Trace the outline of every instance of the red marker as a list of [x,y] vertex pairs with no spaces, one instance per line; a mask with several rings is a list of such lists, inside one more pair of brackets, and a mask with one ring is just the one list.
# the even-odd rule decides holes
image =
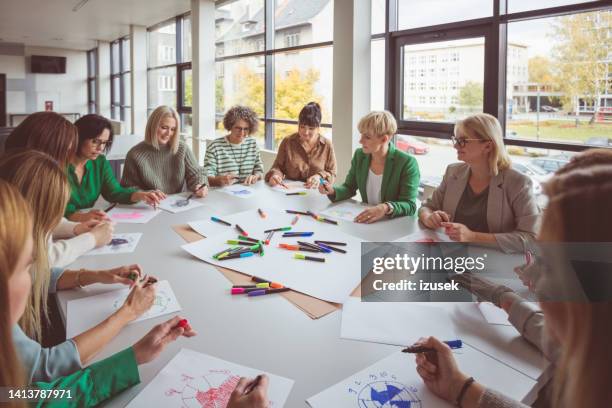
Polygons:
[[186,329],[189,327],[189,323],[187,319],[182,319],[178,322],[177,327],[180,327]]

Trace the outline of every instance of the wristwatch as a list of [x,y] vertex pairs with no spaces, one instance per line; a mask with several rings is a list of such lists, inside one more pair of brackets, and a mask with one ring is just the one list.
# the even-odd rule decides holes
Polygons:
[[387,211],[386,209],[385,215],[391,215],[393,212],[393,207],[391,203],[387,202],[383,203],[387,206]]

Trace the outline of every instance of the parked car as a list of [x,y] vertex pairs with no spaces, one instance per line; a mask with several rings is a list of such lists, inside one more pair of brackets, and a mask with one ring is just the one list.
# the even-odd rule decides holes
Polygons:
[[594,146],[603,147],[612,147],[612,138],[604,137],[591,137],[585,141],[585,144]]
[[513,169],[527,176],[531,179],[532,183],[532,191],[534,195],[538,195],[542,193],[542,188],[541,183],[545,181],[552,176],[552,174],[548,174],[542,169],[528,163],[513,163],[512,166]]
[[420,141],[412,136],[398,135],[396,142],[396,146],[398,149],[414,155],[415,154],[427,154],[429,151],[429,146],[425,143]]
[[544,170],[545,172],[550,174],[556,172],[560,168],[566,165],[569,161],[569,157],[564,155],[559,155],[561,156],[543,157],[531,159],[530,163]]

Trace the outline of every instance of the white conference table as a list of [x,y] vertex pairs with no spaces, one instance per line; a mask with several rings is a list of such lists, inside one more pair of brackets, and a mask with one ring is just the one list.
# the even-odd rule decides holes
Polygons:
[[[306,407],[306,399],[398,350],[395,346],[340,339],[341,312],[334,312],[315,321],[284,298],[274,295],[251,298],[229,295],[230,283],[216,268],[193,257],[180,248],[185,242],[171,227],[175,225],[208,218],[212,215],[221,216],[260,207],[303,210],[320,210],[330,205],[329,200],[314,190],[305,196],[289,196],[273,191],[261,182],[254,187],[258,194],[249,199],[242,199],[214,190],[202,201],[203,206],[178,214],[162,212],[146,224],[116,224],[115,232],[143,232],[142,237],[134,253],[109,256],[84,256],[67,268],[102,269],[132,263],[139,263],[145,272],[169,281],[182,307],[180,315],[186,317],[198,332],[198,336],[188,339],[182,338],[172,344],[154,361],[139,367],[141,383],[108,401],[106,406],[123,407],[152,379],[181,348],[185,347],[236,363],[296,380],[286,405],[288,407]],[[340,221],[339,229],[368,241],[389,242],[418,230],[416,217],[401,217],[368,225]],[[132,345],[157,324],[171,318],[171,315],[130,324],[102,350],[95,361],[107,357]],[[109,285],[93,285],[83,289],[58,292],[57,298],[65,323],[67,301],[110,290]]]

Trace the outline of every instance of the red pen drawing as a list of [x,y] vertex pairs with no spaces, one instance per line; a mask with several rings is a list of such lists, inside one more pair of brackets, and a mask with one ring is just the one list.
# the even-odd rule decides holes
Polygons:
[[197,377],[193,377],[186,374],[181,374],[181,380],[184,384],[181,389],[171,388],[165,392],[165,396],[174,398],[179,396],[181,400],[181,407],[188,408],[225,408],[233,391],[241,378],[231,373],[229,370],[208,370],[208,373]]

